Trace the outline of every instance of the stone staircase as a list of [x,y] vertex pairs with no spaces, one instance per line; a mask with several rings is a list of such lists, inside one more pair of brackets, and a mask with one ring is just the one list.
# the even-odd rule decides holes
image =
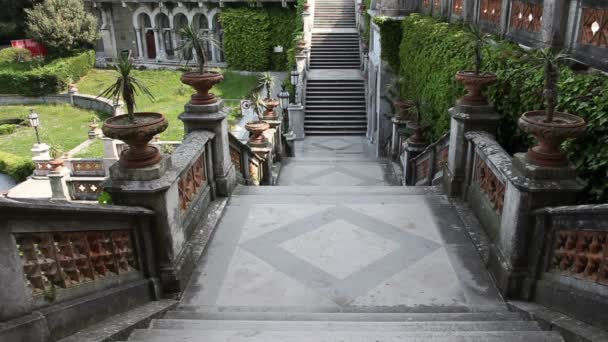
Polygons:
[[359,41],[358,34],[354,33],[313,33],[311,45],[310,68],[313,69],[359,69],[361,65],[359,50]]
[[314,24],[315,28],[355,28],[356,25],[355,20],[355,8],[353,0],[328,0],[324,1],[315,1],[315,11]]
[[306,135],[365,135],[367,126],[365,94],[365,85],[363,80],[308,80],[307,84],[305,110],[305,131]]

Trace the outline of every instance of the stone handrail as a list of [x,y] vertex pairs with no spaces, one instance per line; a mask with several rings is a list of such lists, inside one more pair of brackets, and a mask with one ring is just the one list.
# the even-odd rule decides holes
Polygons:
[[[582,205],[540,208],[534,212],[535,226],[533,237],[529,252],[530,258],[530,267],[527,282],[529,286],[526,291],[530,298],[546,306],[562,312],[569,312],[577,318],[593,325],[604,327],[608,325],[608,318],[605,314],[608,309],[608,247],[608,203],[599,205]],[[568,293],[569,299],[564,298],[560,293]]]
[[[0,294],[0,321],[9,325],[12,329],[0,329],[0,340],[7,341],[20,340],[25,330],[31,341],[56,340],[82,329],[90,321],[102,319],[160,297],[161,293],[153,290],[157,269],[151,245],[152,211],[139,207],[109,206],[0,198],[0,249],[4,252],[0,264],[0,274],[3,284]],[[93,305],[97,301],[106,302],[105,306]],[[69,302],[69,310],[64,306]],[[17,331],[22,334],[13,336]]]
[[266,159],[253,152],[247,144],[243,143],[233,135],[229,135],[230,154],[231,160],[235,167],[239,181],[239,183],[247,185],[254,185],[267,184],[268,176],[265,171],[268,168],[263,166],[267,163]]
[[435,142],[427,147],[425,150],[415,157],[408,163],[412,166],[412,173],[413,185],[435,185],[440,184],[443,176],[443,166],[447,161],[449,146],[449,132]]

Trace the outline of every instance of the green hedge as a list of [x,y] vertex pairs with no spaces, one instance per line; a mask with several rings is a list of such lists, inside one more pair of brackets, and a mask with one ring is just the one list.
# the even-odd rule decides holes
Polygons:
[[[459,70],[470,70],[473,66],[471,43],[466,39],[461,26],[438,22],[434,19],[413,14],[404,20],[402,42],[400,48],[400,73],[408,82],[403,86],[402,95],[411,98],[421,96],[428,106],[423,119],[432,125],[426,134],[432,142],[448,131],[450,120],[448,110],[464,92],[463,88],[455,82],[455,73]],[[558,110],[576,114],[584,118],[588,123],[587,136],[567,142],[565,146],[581,177],[589,181],[588,201],[608,201],[608,183],[605,178],[608,167],[608,77],[599,73],[576,72],[563,66],[560,82],[560,98]],[[542,90],[544,82],[542,68],[532,68],[527,61],[528,56],[537,52],[527,52],[513,43],[497,40],[496,44],[488,48],[483,69],[497,73],[498,83],[489,89],[487,95],[501,116],[497,139],[510,153],[525,151],[531,142],[530,138],[517,128],[517,120],[523,112],[543,108]]]
[[0,124],[0,135],[5,135],[12,134],[18,126],[19,125],[11,124]]
[[35,62],[15,64],[8,63],[0,64],[0,94],[19,94],[33,96],[51,94],[57,93],[65,89],[70,82],[75,82],[85,75],[93,68],[95,61],[95,52],[91,50],[80,53],[74,56],[56,59],[47,64],[40,66],[36,66]]
[[31,175],[34,170],[34,164],[30,159],[26,158],[22,158],[9,153],[1,152],[0,150],[0,173],[4,173],[10,176],[18,182],[24,181],[27,177]]
[[402,39],[402,20],[395,19],[381,16],[373,18],[373,22],[379,27],[381,36],[381,53],[382,59],[386,61],[392,69],[396,72],[400,70],[399,47]]
[[[236,69],[255,71],[276,70],[286,70],[288,62],[288,52],[293,40],[294,27],[296,23],[296,10],[292,8],[283,8],[266,4],[267,7],[260,8],[240,7],[225,8],[220,14],[220,19],[224,32],[224,50],[227,62],[230,67]],[[283,46],[284,50],[281,54],[273,52],[273,48],[278,45]]]

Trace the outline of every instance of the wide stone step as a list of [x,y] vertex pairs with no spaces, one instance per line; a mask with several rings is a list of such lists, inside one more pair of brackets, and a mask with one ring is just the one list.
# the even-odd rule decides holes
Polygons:
[[309,130],[305,130],[305,134],[309,136],[362,136],[366,134],[366,130],[353,130],[343,131],[333,130],[323,131]]
[[322,342],[337,341],[360,342],[375,342],[391,340],[405,342],[523,342],[559,342],[563,341],[559,333],[555,332],[525,331],[521,332],[511,331],[463,332],[407,332],[385,331],[309,331],[305,330],[297,331],[256,331],[224,330],[209,330],[205,331],[197,330],[151,329],[135,331],[130,337],[129,341],[164,342],[178,341],[183,342],[234,342],[239,341],[262,342],[284,342],[288,341],[299,342]]
[[317,115],[305,115],[305,121],[310,123],[319,122],[324,122],[328,121],[333,122],[367,122],[367,119],[365,115]]
[[325,105],[329,105],[333,106],[342,105],[353,106],[351,105],[365,106],[366,103],[364,99],[353,99],[349,101],[350,100],[325,100],[307,99],[306,104],[308,105],[306,106],[314,105],[312,106]]
[[[414,322],[437,321],[449,321],[453,322],[462,321],[518,321],[523,318],[520,314],[508,312],[460,313],[352,313],[328,313],[306,312],[243,312],[221,311],[191,311],[173,310],[166,313],[164,317],[171,319],[214,320],[250,320],[311,321],[347,321],[352,322],[367,321],[382,322],[386,321],[391,322]],[[416,188],[404,188],[408,191]]]

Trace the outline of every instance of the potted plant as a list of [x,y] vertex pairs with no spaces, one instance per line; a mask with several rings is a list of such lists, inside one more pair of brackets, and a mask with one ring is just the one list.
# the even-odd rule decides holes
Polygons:
[[279,105],[279,101],[277,99],[273,99],[271,92],[275,84],[275,80],[270,72],[266,72],[259,75],[258,80],[258,86],[256,91],[266,91],[266,97],[261,100],[261,103],[265,109],[261,119],[276,119],[277,115],[273,110]]
[[266,146],[266,139],[262,133],[270,128],[270,125],[266,122],[262,120],[261,109],[266,107],[258,92],[254,91],[251,96],[251,100],[253,107],[253,109],[257,116],[257,120],[252,121],[248,122],[245,126],[246,129],[250,134],[249,144],[253,146]]
[[463,104],[470,105],[487,105],[487,100],[483,95],[483,91],[488,86],[495,83],[497,80],[496,74],[489,72],[481,72],[481,68],[483,61],[483,49],[490,39],[489,35],[483,33],[478,25],[469,24],[465,26],[465,31],[470,40],[474,43],[474,47],[475,51],[474,55],[475,69],[474,71],[458,71],[456,75],[456,80],[465,86],[468,92],[461,100]]
[[411,114],[410,111],[414,106],[414,102],[404,99],[401,94],[401,90],[406,81],[403,76],[399,76],[394,78],[392,82],[386,87],[387,93],[392,97],[390,98],[395,99],[391,102],[396,110],[394,117],[399,120],[405,120],[410,119]]
[[64,165],[64,155],[63,148],[59,145],[53,143],[51,147],[49,153],[50,151],[51,160],[49,160],[49,164],[51,165],[51,171],[53,172],[57,172],[62,170]]
[[220,44],[216,40],[201,32],[192,25],[183,28],[180,32],[183,42],[178,48],[181,52],[181,55],[187,60],[186,65],[193,58],[192,49],[196,54],[196,61],[198,66],[198,70],[194,72],[184,72],[181,77],[181,82],[194,88],[198,92],[191,96],[191,105],[206,105],[214,103],[218,100],[213,93],[209,93],[209,90],[216,84],[221,82],[224,78],[222,74],[218,72],[213,72],[205,69],[208,58],[205,45],[211,44],[219,48]]
[[424,108],[424,102],[421,98],[417,98],[412,102],[412,108],[409,110],[415,114],[415,120],[408,121],[407,126],[414,134],[408,139],[413,143],[418,144],[422,144],[425,142],[423,134],[424,130],[424,127],[422,123],[422,115]]
[[294,38],[294,39],[296,42],[296,48],[298,52],[302,52],[306,47],[307,44],[304,38],[304,37],[303,33],[298,33]]
[[169,123],[163,114],[148,112],[135,112],[135,96],[141,93],[152,100],[155,98],[147,87],[131,74],[134,67],[130,61],[121,57],[115,67],[118,75],[114,83],[101,93],[100,96],[118,99],[122,97],[127,109],[127,114],[112,117],[104,121],[102,129],[105,136],[123,141],[128,144],[129,148],[120,154],[119,165],[124,168],[140,168],[156,164],[162,159],[158,150],[148,144],[152,137],[166,130]]
[[559,147],[565,139],[578,137],[583,134],[587,126],[583,119],[575,115],[556,111],[558,99],[559,63],[568,57],[551,48],[541,49],[536,60],[537,64],[544,68],[545,86],[543,94],[545,101],[545,110],[537,110],[524,113],[518,121],[519,127],[525,132],[534,136],[539,144],[529,149],[527,153],[527,161],[540,166],[555,167],[567,166],[568,162],[566,154]]
[[303,8],[304,12],[308,11],[310,7],[309,2],[308,4],[308,0],[305,0],[303,6]]

